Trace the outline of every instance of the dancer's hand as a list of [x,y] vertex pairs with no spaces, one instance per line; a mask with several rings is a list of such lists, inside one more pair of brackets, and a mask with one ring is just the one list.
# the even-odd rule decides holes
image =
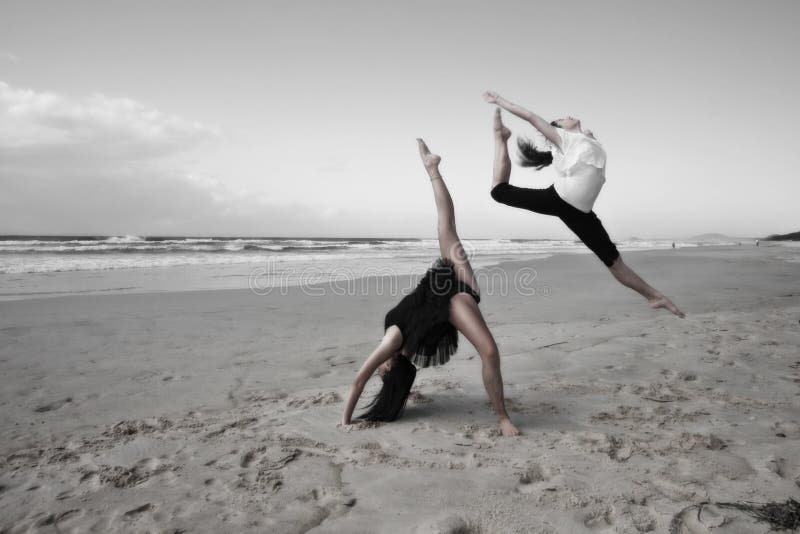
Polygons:
[[492,91],[486,91],[483,93],[483,97],[486,102],[491,104],[495,104],[500,97],[501,96],[497,93]]
[[506,437],[511,437],[516,436],[520,434],[520,432],[513,424],[508,418],[502,418],[499,423],[499,429],[502,435]]

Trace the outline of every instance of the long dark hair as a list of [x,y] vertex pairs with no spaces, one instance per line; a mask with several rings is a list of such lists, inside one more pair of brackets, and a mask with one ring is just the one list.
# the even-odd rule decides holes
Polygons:
[[[537,171],[549,165],[553,162],[552,152],[548,151],[541,151],[536,148],[533,142],[526,138],[518,137],[517,141],[519,160],[519,165],[526,167],[532,167]],[[558,127],[556,120],[550,123],[551,126]]]
[[396,420],[402,415],[416,375],[416,368],[406,356],[399,355],[389,371],[383,374],[383,385],[367,407],[365,412],[357,418],[368,421],[377,421],[390,422]]

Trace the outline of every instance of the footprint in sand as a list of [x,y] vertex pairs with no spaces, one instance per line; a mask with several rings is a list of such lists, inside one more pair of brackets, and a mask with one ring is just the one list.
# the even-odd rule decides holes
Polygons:
[[33,451],[30,450],[26,451],[19,451],[11,454],[5,458],[5,462],[12,465],[24,467],[35,467],[39,464],[42,452],[43,451]]
[[[144,483],[155,476],[176,471],[178,467],[167,464],[162,464],[157,458],[148,458],[141,460],[131,467],[103,465],[98,466],[97,470],[85,471],[80,482],[88,482],[109,485],[122,489],[134,487]],[[97,479],[93,478],[97,475]]]
[[147,434],[157,432],[163,432],[173,427],[174,423],[170,420],[164,417],[160,417],[147,420],[124,420],[117,423],[103,432],[103,436],[110,438],[115,442],[125,441],[139,434]]
[[[326,356],[324,358],[327,363],[332,367],[344,365],[348,365],[356,363],[356,359],[346,354],[336,354],[332,355]],[[321,352],[327,349],[321,349],[320,352]]]
[[426,422],[416,423],[415,425],[411,430],[412,433],[424,431],[429,431],[433,429],[432,425]]
[[669,380],[678,380],[687,382],[691,381],[695,381],[697,377],[696,373],[690,371],[684,370],[661,369],[660,374]]
[[630,442],[629,438],[595,432],[576,432],[569,434],[559,441],[561,444],[574,450],[582,452],[597,453],[605,453],[613,460],[620,462],[625,462],[633,455],[635,443]]
[[549,481],[552,477],[552,471],[548,468],[537,463],[535,463],[523,473],[519,477],[519,484],[516,489],[521,493],[529,494],[535,492],[540,485],[540,483]]
[[[327,520],[335,519],[349,513],[356,504],[356,499],[343,490],[342,473],[343,465],[331,462],[330,459],[317,456],[300,456],[298,461],[282,469],[278,462],[272,462],[269,466],[280,470],[275,472],[283,479],[280,491],[275,497],[276,502],[280,502],[280,506],[275,508],[270,515],[270,532],[310,532]],[[253,488],[258,498],[263,500],[264,488]],[[315,476],[312,485],[308,485],[307,473],[313,472]]]
[[160,372],[156,371],[149,370],[145,370],[138,373],[131,377],[131,380],[138,382],[145,382],[150,380],[160,375]]
[[59,533],[61,527],[68,527],[68,522],[74,519],[76,519],[84,515],[84,511],[81,509],[71,509],[63,512],[50,514],[43,518],[35,522],[34,526],[38,528],[52,526]]
[[679,483],[670,481],[662,476],[651,479],[652,486],[663,496],[673,501],[682,502],[692,502],[694,503],[708,500],[709,496],[705,485],[694,482],[687,481]]
[[670,440],[668,449],[685,451],[706,449],[718,451],[727,447],[726,441],[713,434],[703,434],[683,432],[678,436]]
[[455,515],[439,517],[426,520],[410,531],[414,534],[476,534],[484,530],[478,528],[462,517]]
[[598,530],[605,529],[614,525],[614,508],[609,506],[604,506],[591,510],[583,516],[583,524],[588,528],[592,530]]
[[768,470],[774,473],[781,478],[787,478],[786,462],[784,458],[775,456],[772,456],[767,459],[765,463]]
[[56,410],[61,408],[66,404],[71,403],[73,399],[71,397],[67,397],[67,398],[40,405],[33,410],[38,413],[42,413]]
[[274,531],[285,532],[309,532],[327,520],[343,516],[349,512],[356,503],[355,498],[345,496],[337,487],[320,487],[311,490],[310,492],[295,499],[291,505],[287,506],[279,513],[273,517],[274,523]]
[[64,500],[69,499],[75,496],[74,492],[70,490],[66,491],[64,491],[57,494],[55,498],[57,500]]
[[263,446],[256,449],[252,449],[247,451],[241,456],[240,463],[240,467],[244,468],[248,468],[252,464],[254,460],[258,455],[262,454],[266,451],[266,447]]
[[670,533],[685,533],[695,534],[715,532],[717,528],[722,526],[729,522],[730,518],[726,516],[717,508],[713,506],[704,506],[698,509],[695,505],[684,508],[673,517],[670,523],[669,530]]
[[344,495],[341,489],[333,487],[320,487],[312,490],[311,495],[320,507],[331,508],[340,506],[353,507],[356,503],[356,499],[353,497]]
[[259,421],[257,417],[244,417],[240,419],[229,423],[227,423],[219,426],[213,430],[206,433],[206,439],[215,438],[232,430],[238,430],[246,428]]
[[[459,432],[455,433],[454,435],[458,443],[471,443],[480,448],[492,448],[497,444],[497,440],[500,436],[499,430],[494,427],[488,427],[475,424],[462,424],[457,427]],[[444,433],[449,434],[449,432]]]
[[796,438],[800,437],[800,425],[793,421],[778,421],[772,425],[773,430],[775,431],[776,435],[780,435],[780,437]]
[[228,484],[217,478],[212,477],[204,480],[203,484],[206,490],[202,498],[207,502],[216,503],[227,503],[231,501],[233,494],[242,486]]
[[321,393],[302,398],[293,398],[288,400],[287,407],[294,408],[307,409],[318,406],[324,406],[341,403],[342,400],[339,394],[335,392],[329,392],[325,393]]
[[127,511],[123,513],[123,517],[129,519],[138,517],[142,513],[150,511],[155,510],[155,506],[150,503],[145,503],[145,504]]
[[674,386],[663,383],[654,383],[656,384],[651,384],[641,393],[641,398],[652,401],[665,403],[668,402],[675,402],[688,400],[688,396],[685,392]]
[[98,472],[94,471],[90,471],[88,472],[84,472],[79,479],[79,484],[85,488],[89,491],[95,491],[99,490],[102,486]]
[[637,532],[651,532],[656,530],[658,526],[657,516],[651,506],[633,504],[629,504],[624,508],[620,514],[620,520],[624,520],[632,525]]
[[[238,475],[238,487],[245,488],[255,491],[261,491],[268,489],[274,492],[279,491],[283,484],[283,469],[286,465],[300,457],[301,453],[299,449],[288,450],[278,449],[268,450],[265,446],[245,452],[241,457],[240,466],[249,470]],[[255,470],[250,470],[251,466],[255,466]]]

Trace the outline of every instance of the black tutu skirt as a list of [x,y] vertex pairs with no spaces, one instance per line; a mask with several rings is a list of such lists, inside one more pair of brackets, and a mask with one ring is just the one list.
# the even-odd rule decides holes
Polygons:
[[458,347],[458,331],[449,321],[450,297],[461,292],[469,293],[478,303],[481,297],[468,285],[457,278],[454,265],[451,260],[440,257],[427,272],[413,291],[407,295],[385,315],[384,328],[395,325],[400,329],[403,337],[403,350],[414,364],[420,367],[438,366],[447,363]]

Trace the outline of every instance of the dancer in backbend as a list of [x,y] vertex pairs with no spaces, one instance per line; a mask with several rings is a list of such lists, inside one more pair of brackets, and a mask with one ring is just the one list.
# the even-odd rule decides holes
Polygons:
[[582,130],[580,121],[572,117],[559,119],[549,123],[536,114],[506,100],[494,92],[486,91],[483,96],[487,102],[494,104],[531,123],[551,144],[551,151],[539,151],[528,140],[518,139],[520,164],[538,170],[553,163],[558,173],[555,183],[546,189],[533,189],[517,187],[509,184],[511,165],[507,145],[511,132],[502,123],[500,109],[496,109],[494,118],[495,154],[493,179],[491,195],[497,202],[543,214],[557,216],[599,257],[618,281],[642,295],[653,309],[664,308],[680,317],[685,316],[670,299],[648,284],[624,263],[616,247],[609,237],[600,220],[591,209],[605,180],[606,153],[591,132]]
[[453,202],[438,168],[441,157],[431,153],[422,140],[417,139],[423,164],[431,180],[438,216],[438,237],[441,256],[427,272],[415,289],[386,314],[384,324],[385,331],[382,341],[362,365],[349,389],[341,424],[348,425],[366,383],[377,370],[383,383],[380,391],[358,418],[373,421],[393,421],[402,415],[417,371],[416,366],[423,367],[445,364],[457,349],[458,332],[462,333],[477,350],[481,358],[483,382],[494,410],[499,419],[499,429],[504,436],[513,436],[519,433],[510,420],[505,409],[498,348],[478,306],[480,300],[479,289],[471,267],[456,231]]

